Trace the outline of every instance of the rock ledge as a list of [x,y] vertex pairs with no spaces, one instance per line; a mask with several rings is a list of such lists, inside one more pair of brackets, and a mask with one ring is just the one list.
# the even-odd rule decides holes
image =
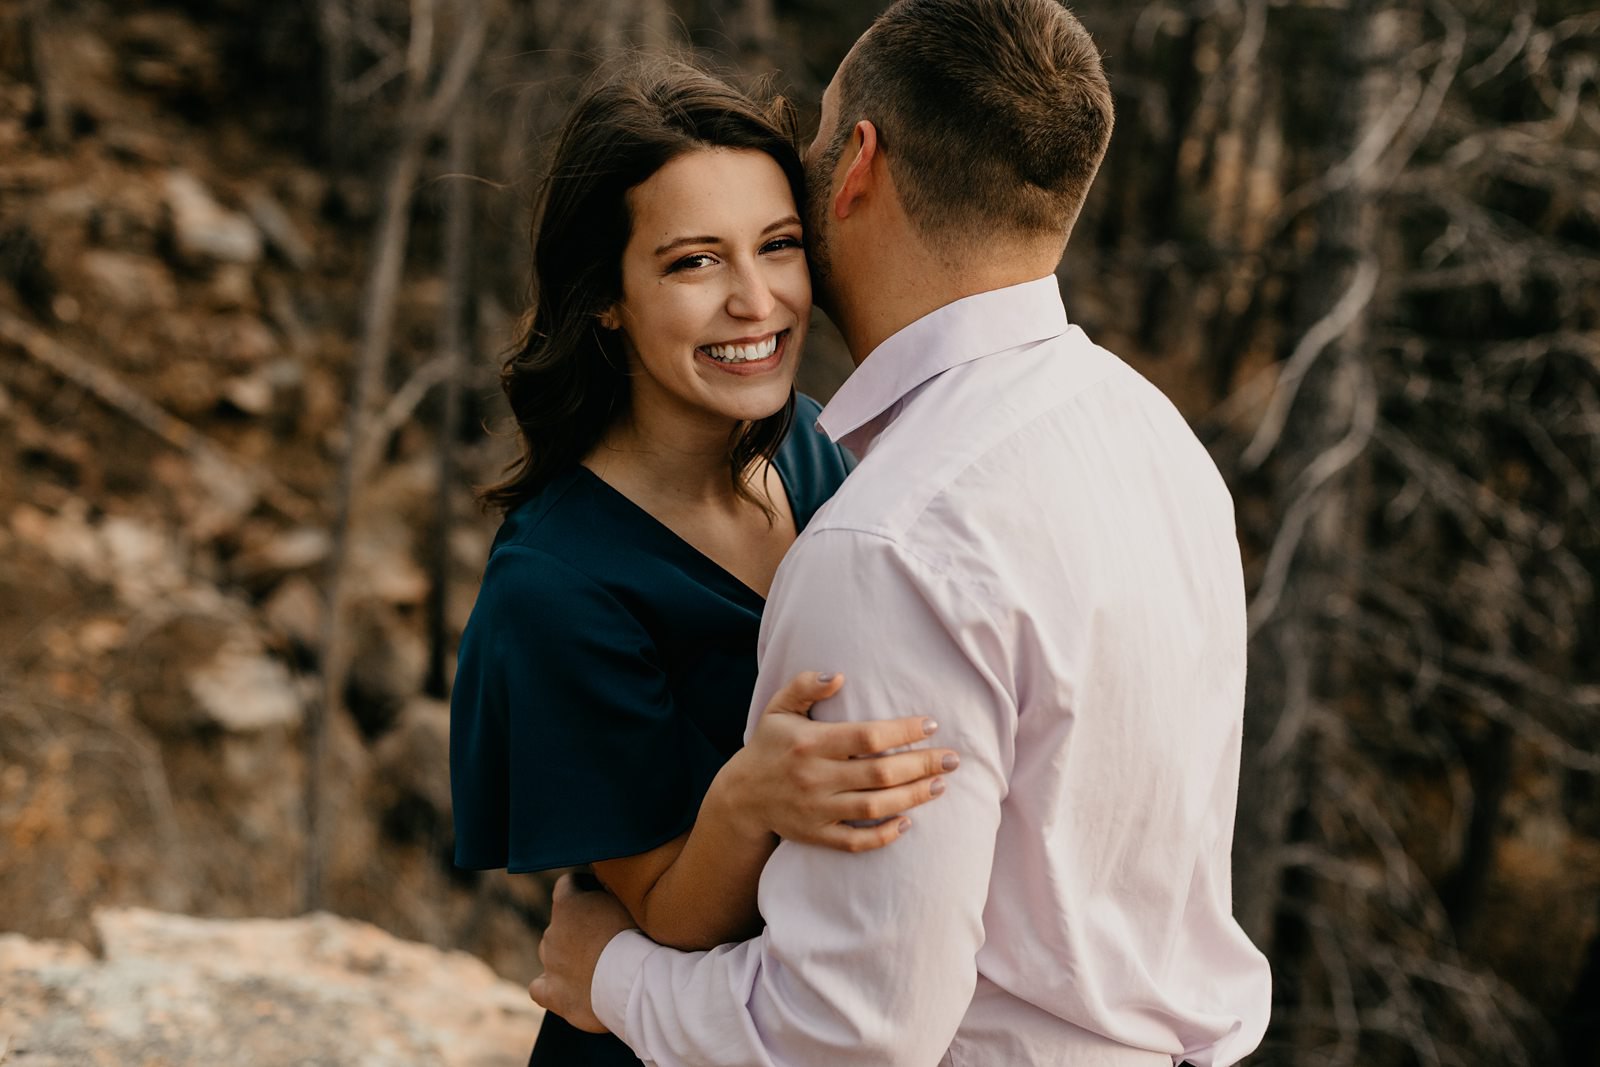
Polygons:
[[53,1067],[135,1064],[165,1067],[211,1067],[216,1064],[312,1067],[511,1067],[525,1063],[541,1014],[521,988],[502,980],[475,957],[400,940],[367,924],[323,914],[288,920],[206,920],[136,909],[96,911],[93,920],[104,950],[101,958],[72,942],[32,941],[15,934],[0,935],[0,1061],[11,1067]]

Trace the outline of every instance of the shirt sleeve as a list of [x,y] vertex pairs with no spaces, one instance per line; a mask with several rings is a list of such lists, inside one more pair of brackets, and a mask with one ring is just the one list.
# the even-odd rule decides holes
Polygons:
[[588,576],[542,551],[511,545],[493,553],[461,645],[451,713],[451,764],[457,864],[469,868],[506,866],[515,873],[567,866],[646,852],[685,831],[721,759],[676,709],[653,641],[643,625],[614,594]]
[[944,1055],[971,1000],[1000,810],[1012,764],[1016,704],[1001,675],[962,648],[1003,648],[993,624],[960,590],[890,541],[865,533],[829,529],[801,541],[783,566],[768,611],[755,708],[798,670],[843,671],[849,678],[841,694],[815,709],[818,718],[858,720],[922,713],[939,720],[938,742],[962,753],[945,795],[909,814],[914,825],[887,848],[857,855],[789,842],[781,844],[763,872],[759,900],[767,925],[760,938],[704,953],[682,953],[655,945],[634,931],[616,937],[601,956],[592,990],[596,1014],[646,1062],[659,1065],[930,1065]]

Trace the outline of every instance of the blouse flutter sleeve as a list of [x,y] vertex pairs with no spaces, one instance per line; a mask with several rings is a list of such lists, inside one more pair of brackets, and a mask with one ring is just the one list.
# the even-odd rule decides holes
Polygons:
[[617,598],[586,575],[541,551],[507,544],[492,555],[460,650],[451,719],[451,759],[457,866],[527,872],[637,854],[667,842],[691,827],[698,802],[720,762],[675,707],[650,634]]

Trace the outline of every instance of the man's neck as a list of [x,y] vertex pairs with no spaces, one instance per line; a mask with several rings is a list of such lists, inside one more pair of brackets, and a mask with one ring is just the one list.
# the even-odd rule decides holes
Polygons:
[[860,282],[843,286],[830,309],[856,365],[861,365],[884,341],[916,321],[960,299],[1042,278],[1052,272],[1058,257],[1036,252],[1026,255],[1004,256],[991,266],[954,268],[930,256],[910,257],[899,263],[856,272]]

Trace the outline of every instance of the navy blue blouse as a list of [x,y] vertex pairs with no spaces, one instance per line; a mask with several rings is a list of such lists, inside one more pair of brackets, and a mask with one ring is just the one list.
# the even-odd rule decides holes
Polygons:
[[[688,831],[713,776],[741,744],[756,673],[756,641],[764,599],[586,468],[576,466],[508,514],[493,543],[477,601],[461,642],[452,701],[450,753],[457,866],[530,872],[644,853]],[[800,529],[841,483],[852,461],[813,427],[820,405],[801,395],[794,424],[774,461]],[[591,1038],[548,1018],[533,1062],[558,1062],[552,1042],[562,1032],[560,1064],[638,1063],[614,1037]]]

